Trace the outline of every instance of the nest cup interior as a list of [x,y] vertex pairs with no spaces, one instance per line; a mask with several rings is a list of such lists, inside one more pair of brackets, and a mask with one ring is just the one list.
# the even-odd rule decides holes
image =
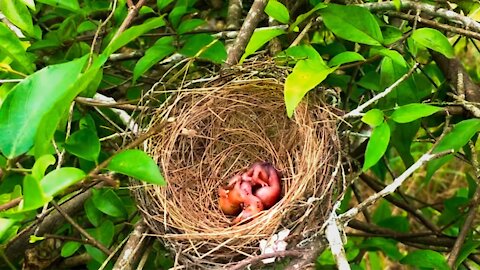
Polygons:
[[[259,239],[266,239],[274,233],[283,228],[301,231],[321,225],[331,206],[335,180],[332,174],[338,163],[335,125],[330,113],[311,102],[301,102],[292,120],[286,116],[283,95],[283,86],[275,80],[255,80],[246,82],[230,82],[221,86],[189,90],[177,94],[168,107],[167,113],[154,117],[151,126],[160,121],[170,120],[164,129],[147,141],[146,151],[150,153],[158,163],[168,184],[164,187],[147,185],[134,189],[141,210],[149,226],[164,242],[184,259],[200,264],[225,263],[258,252]],[[224,216],[218,205],[218,188],[226,184],[231,177],[245,169],[256,161],[267,161],[273,164],[282,174],[282,196],[279,202],[250,221],[239,225],[231,226],[232,216]],[[313,197],[317,200],[307,200]]]

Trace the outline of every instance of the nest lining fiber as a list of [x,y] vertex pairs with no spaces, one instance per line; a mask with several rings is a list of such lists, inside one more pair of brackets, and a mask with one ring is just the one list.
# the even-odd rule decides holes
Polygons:
[[[308,231],[314,231],[320,227],[329,213],[338,192],[339,146],[334,115],[313,94],[300,103],[292,120],[286,116],[283,95],[283,84],[275,79],[245,79],[237,77],[231,80],[219,82],[213,81],[200,88],[182,90],[175,93],[165,110],[151,118],[150,126],[167,122],[166,127],[146,141],[145,149],[159,165],[168,184],[164,187],[144,184],[133,188],[139,207],[149,227],[177,256],[182,265],[208,268],[221,266],[259,253],[259,240],[266,239],[283,228],[292,230],[291,235],[299,236]],[[231,177],[258,161],[270,161],[282,175],[282,196],[279,202],[247,223],[230,226],[231,217],[223,215],[218,205],[218,188],[226,184]],[[294,236],[289,243],[294,243]]]

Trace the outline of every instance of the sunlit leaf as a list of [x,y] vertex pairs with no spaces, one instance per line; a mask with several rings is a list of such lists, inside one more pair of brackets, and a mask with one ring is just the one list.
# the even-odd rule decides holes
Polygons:
[[323,3],[319,3],[313,7],[311,10],[306,13],[302,14],[298,16],[297,17],[294,23],[289,27],[289,31],[294,31],[300,23],[302,23],[305,19],[309,18],[312,14],[321,9],[327,7],[327,5]]
[[416,103],[412,103],[396,108],[394,112],[392,113],[391,118],[394,121],[398,123],[406,123],[411,122],[420,118],[426,117],[431,115],[442,110],[442,108],[426,104]]
[[281,29],[257,29],[253,34],[247,45],[245,49],[245,53],[241,56],[240,63],[241,63],[250,55],[254,53],[269,41],[275,37],[285,33],[285,30]]
[[30,175],[26,175],[24,179],[23,188],[23,210],[30,210],[35,209],[42,206],[46,203],[50,201],[53,197],[44,193],[41,186],[39,181]]
[[20,0],[0,0],[0,10],[8,19],[12,23],[19,28],[24,31],[31,36],[35,36],[33,24],[32,20],[32,16],[29,11],[26,5]]
[[365,61],[365,58],[361,55],[355,52],[350,51],[346,51],[348,52],[345,52],[338,54],[331,59],[328,63],[328,64],[330,67],[337,66],[347,63],[359,61]]
[[23,3],[29,8],[34,11],[35,11],[35,4],[34,0],[22,0]]
[[33,146],[35,137],[40,125],[42,119],[50,110],[54,109],[56,102],[61,99],[73,84],[78,76],[87,58],[85,57],[69,62],[56,65],[52,65],[42,69],[31,75],[18,84],[12,89],[0,108],[0,144],[0,149],[5,156],[12,158],[17,156],[26,152]]
[[295,109],[306,94],[309,91],[320,83],[337,68],[328,68],[323,61],[310,59],[298,61],[291,74],[289,74],[285,82],[284,91],[284,97],[288,116],[292,117]]
[[441,254],[435,251],[431,250],[414,250],[408,254],[402,259],[399,261],[403,264],[408,265],[415,267],[422,268],[430,268],[442,270],[446,270],[451,269],[446,262],[445,257]]
[[454,58],[454,51],[452,46],[446,37],[439,31],[435,29],[429,28],[422,28],[414,31],[411,37],[414,41],[424,46],[425,47],[433,50],[443,54],[444,55],[449,58]]
[[194,30],[198,27],[202,25],[206,24],[205,20],[199,19],[192,19],[184,21],[178,26],[177,33],[180,35]]
[[265,13],[276,20],[282,23],[286,24],[289,22],[290,18],[289,12],[288,10],[283,4],[276,0],[269,0],[265,8]]
[[12,227],[13,226],[15,225],[17,221],[15,219],[5,218],[0,217],[0,239],[4,239],[6,234],[7,234]]
[[63,191],[70,186],[77,183],[85,178],[86,176],[85,172],[77,168],[71,167],[63,167],[52,171],[49,173],[41,180],[40,184],[44,192],[48,196],[54,196],[58,194]]
[[326,27],[331,30],[334,34],[344,39],[355,42],[370,45],[380,46],[383,41],[381,30],[374,16],[366,9],[361,7],[351,5],[347,6],[330,4],[325,8],[320,10],[320,14],[321,14]]
[[101,146],[99,139],[94,131],[87,129],[81,129],[71,134],[71,135],[67,140],[65,144],[65,148],[68,152],[77,156],[84,159],[91,161],[97,161]]
[[366,148],[364,164],[362,170],[365,171],[367,170],[378,162],[387,150],[390,139],[390,127],[386,121],[378,126],[373,129],[373,130]]
[[384,112],[378,109],[372,109],[365,113],[365,114],[361,119],[361,121],[371,126],[372,128],[377,126],[384,122]]
[[23,72],[27,74],[33,73],[35,67],[30,58],[27,54],[21,42],[17,36],[2,22],[0,22],[0,52],[1,52],[9,56],[19,67],[19,71]]
[[32,175],[36,180],[40,181],[44,176],[47,168],[51,165],[55,164],[56,158],[52,155],[48,154],[42,156],[36,160],[32,168]]
[[382,55],[388,57],[394,62],[400,66],[405,68],[407,67],[407,63],[403,56],[398,52],[397,51],[384,48],[378,48],[376,47],[371,50],[373,55],[378,55],[376,54]]
[[38,2],[46,4],[51,6],[68,10],[75,12],[76,12],[80,11],[80,7],[78,1],[79,0],[35,0]]
[[130,176],[139,180],[154,184],[161,185],[165,185],[166,183],[162,175],[159,170],[158,166],[153,159],[144,152],[140,150],[133,149],[124,151],[114,156],[110,162],[107,167],[109,170],[124,174]]

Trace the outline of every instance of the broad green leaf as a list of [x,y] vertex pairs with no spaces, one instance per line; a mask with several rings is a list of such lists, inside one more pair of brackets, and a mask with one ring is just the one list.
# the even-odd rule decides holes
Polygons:
[[289,23],[290,17],[288,9],[281,3],[276,0],[269,0],[265,8],[265,13],[276,20],[282,23],[287,24]]
[[383,123],[384,119],[384,112],[378,109],[372,109],[367,112],[364,115],[361,120],[363,122],[367,124],[373,128]]
[[130,27],[122,33],[114,40],[112,40],[105,50],[104,54],[108,55],[114,52],[122,47],[126,45],[138,37],[152,30],[166,25],[162,15],[161,17],[157,17],[146,21],[140,25]]
[[0,0],[0,10],[10,22],[31,36],[35,36],[33,23],[32,20],[32,16],[29,11],[26,5],[20,0]]
[[369,45],[380,46],[383,42],[382,34],[379,26],[375,18],[367,9],[356,6],[347,6],[331,4],[319,11],[321,14],[326,27],[331,30],[334,34],[344,39],[355,42]]
[[61,119],[66,116],[69,107],[74,98],[81,92],[85,90],[96,77],[97,74],[102,66],[107,60],[109,55],[104,53],[94,60],[90,68],[76,79],[66,93],[56,101],[54,106],[41,119],[38,131],[35,137],[35,156],[37,157],[50,152],[49,151],[54,133]]
[[365,58],[361,55],[355,52],[349,51],[335,55],[328,63],[329,67],[344,65],[342,64],[349,63],[359,61],[365,61]]
[[85,57],[69,62],[56,65],[52,65],[42,69],[31,75],[18,84],[12,89],[0,108],[0,144],[0,149],[5,156],[12,158],[27,152],[33,146],[35,137],[43,117],[51,111],[55,106],[57,101],[61,99],[66,92],[73,86],[87,58]]
[[289,31],[295,31],[299,24],[303,22],[304,20],[308,18],[314,13],[318,10],[327,7],[327,5],[323,3],[319,3],[313,7],[311,10],[306,13],[302,14],[298,16],[293,24],[289,27]]
[[34,11],[35,11],[35,4],[34,0],[22,0],[23,3],[29,8]]
[[46,169],[51,165],[55,164],[56,158],[52,155],[48,154],[42,156],[36,160],[32,168],[32,176],[38,181],[40,181],[45,175]]
[[227,56],[226,50],[223,44],[212,36],[208,34],[197,34],[189,36],[185,39],[185,44],[183,48],[179,52],[179,53],[189,57],[197,57],[209,60],[215,63],[219,64],[224,62]]
[[287,49],[280,54],[279,55],[280,57],[284,56],[290,58],[294,61],[309,59],[321,62],[323,62],[323,60],[319,53],[311,46],[309,45],[300,45],[292,47],[291,47]]
[[0,239],[4,239],[6,234],[8,233],[11,228],[15,225],[17,221],[15,219],[5,218],[0,217]]
[[80,11],[80,7],[78,1],[79,0],[35,0],[38,2],[42,3],[58,8],[60,8],[76,12]]
[[106,255],[100,250],[90,245],[84,245],[85,248],[87,253],[97,262],[99,263],[103,263],[107,258],[107,255]]
[[326,66],[324,62],[320,60],[307,59],[298,61],[291,74],[289,74],[285,82],[284,91],[284,98],[288,117],[292,117],[295,109],[306,94],[309,91],[320,83],[330,74],[336,70],[336,68],[330,68]]
[[30,58],[27,54],[21,42],[17,36],[2,22],[0,22],[0,40],[3,42],[0,42],[0,52],[5,54],[18,64],[18,67],[21,68],[20,71],[29,74],[33,73],[35,67]]
[[[391,108],[398,104],[399,105],[403,105],[420,101],[417,96],[418,88],[417,90],[415,82],[412,77],[410,77],[401,83],[389,94],[379,103],[380,108],[384,109]],[[389,87],[396,81],[403,76],[408,72],[408,67],[399,64],[393,60],[389,57],[385,57],[381,63],[380,84],[382,91],[388,87]]]
[[104,245],[108,247],[112,244],[113,238],[115,234],[115,227],[112,221],[107,219],[100,226],[95,229],[97,233],[96,234],[96,239],[99,241]]
[[76,29],[76,30],[78,34],[83,33],[89,31],[95,31],[98,27],[99,26],[95,23],[91,21],[83,21],[85,22],[81,22]]
[[441,270],[446,270],[450,269],[448,265],[445,260],[445,257],[441,254],[435,251],[431,250],[415,250],[406,255],[404,258],[399,261],[403,264],[408,265],[419,268],[431,268]]
[[111,189],[104,189],[100,190],[92,189],[92,199],[94,204],[97,209],[106,214],[113,217],[119,217],[126,218],[127,213],[123,205],[123,203],[116,193]]
[[188,32],[195,30],[198,27],[205,24],[206,23],[205,20],[199,19],[191,19],[189,20],[183,21],[179,26],[177,30],[177,34],[181,35]]
[[[462,147],[467,144],[470,139],[480,130],[480,119],[470,119],[459,122],[455,125],[449,133],[445,135],[435,148],[432,153],[437,153],[451,149],[458,151]],[[433,175],[441,166],[447,162],[454,156],[449,155],[444,157],[430,161],[427,166],[427,170],[426,179],[429,180]]]
[[79,242],[69,241],[62,246],[61,252],[61,256],[65,258],[68,257],[72,256],[82,245],[83,244]]
[[71,134],[71,135],[67,140],[65,144],[65,148],[68,152],[86,160],[92,161],[96,162],[101,148],[100,142],[95,132],[89,129],[81,129]]
[[157,0],[157,6],[160,11],[166,7],[175,0]]
[[390,126],[392,130],[391,135],[391,139],[390,144],[396,149],[400,156],[406,168],[410,167],[414,163],[414,159],[411,153],[410,149],[413,141],[420,127],[420,121],[413,121],[413,122],[402,124],[397,124],[393,122],[389,122]]
[[94,205],[93,200],[91,197],[85,202],[84,207],[85,213],[90,223],[96,227],[99,226],[103,215],[103,213],[95,207],[95,203]]
[[158,40],[151,48],[147,49],[144,56],[140,58],[135,66],[133,73],[133,80],[134,82],[142,75],[153,66],[167,56],[171,54],[175,51],[175,47],[173,45],[173,37],[163,37]]
[[364,164],[362,170],[366,171],[375,164],[379,161],[386,151],[390,140],[390,127],[386,121],[378,126],[373,129],[373,130],[366,148]]
[[362,87],[366,89],[372,90],[376,92],[377,92],[381,91],[380,84],[380,75],[378,72],[372,71],[367,73],[358,81],[357,80],[357,85]]
[[174,28],[177,28],[183,16],[189,12],[189,8],[186,6],[180,5],[182,6],[175,6],[168,14],[168,18],[171,24]]
[[392,113],[391,118],[394,121],[398,123],[406,123],[411,122],[420,118],[426,117],[431,115],[442,110],[442,108],[426,104],[416,103],[412,103],[396,108],[394,112]]
[[44,192],[48,196],[54,196],[58,194],[63,191],[70,186],[77,183],[85,178],[86,176],[85,172],[77,168],[71,167],[61,167],[63,168],[56,169],[49,173],[41,180],[40,184]]
[[394,50],[390,50],[385,48],[381,48],[375,47],[376,48],[372,48],[371,53],[372,51],[372,55],[378,55],[376,54],[382,55],[388,57],[394,62],[400,66],[405,68],[407,67],[407,63],[406,61],[400,53]]
[[[377,225],[382,226],[380,227],[388,228],[394,231],[402,233],[408,233],[410,228],[409,224],[409,220],[404,216],[392,216],[387,218],[386,218],[378,222],[377,221]],[[401,259],[399,258],[398,258],[396,259]]]
[[124,174],[137,179],[143,181],[154,184],[161,185],[165,185],[166,183],[162,175],[159,170],[158,166],[153,159],[144,152],[140,150],[132,149],[134,150],[127,150],[115,155],[110,162],[107,167],[109,170]]
[[443,54],[444,55],[449,58],[455,57],[453,48],[447,38],[439,31],[435,29],[427,28],[422,28],[414,31],[411,37],[416,43],[420,44],[425,47],[433,50]]
[[383,251],[386,255],[395,261],[396,261],[400,260],[403,256],[399,249],[398,245],[396,241],[391,239],[387,239],[379,237],[372,237],[374,238],[369,238],[364,241],[360,244],[360,248],[362,249],[366,249],[370,251],[375,251],[379,250]]
[[403,35],[402,31],[396,27],[388,25],[381,27],[384,40],[384,44],[387,45],[393,44],[395,42],[401,39]]
[[459,254],[455,263],[456,267],[458,268],[462,262],[466,260],[470,254],[471,254],[477,251],[475,250],[480,247],[480,241],[477,241],[471,240],[470,239],[466,241],[460,250]]
[[50,196],[43,191],[39,181],[29,174],[24,177],[23,188],[23,206],[22,210],[26,211],[35,209],[42,206],[51,200],[53,196]]
[[401,0],[393,0],[394,5],[397,11],[400,11],[401,7]]
[[285,33],[285,30],[281,29],[257,29],[253,34],[250,40],[245,49],[245,53],[242,56],[239,63],[243,63],[244,60],[249,56],[254,53],[259,49],[265,44],[273,38]]

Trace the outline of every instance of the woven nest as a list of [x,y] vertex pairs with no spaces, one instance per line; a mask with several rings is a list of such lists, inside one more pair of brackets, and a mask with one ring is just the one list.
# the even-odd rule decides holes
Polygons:
[[[247,74],[240,78],[236,76],[230,81],[213,81],[195,89],[184,89],[171,96],[167,106],[151,118],[150,127],[164,122],[162,130],[147,141],[145,149],[158,163],[169,185],[163,187],[145,184],[133,189],[144,217],[151,230],[178,256],[176,261],[185,266],[211,268],[225,265],[259,253],[259,240],[266,239],[281,229],[290,228],[289,247],[302,240],[302,236],[318,230],[329,213],[339,191],[338,185],[340,162],[335,116],[317,97],[311,95],[297,107],[294,117],[290,120],[286,115],[283,94],[283,84],[276,79],[262,78],[253,79]],[[226,183],[230,178],[257,161],[269,161],[282,173],[282,197],[278,203],[249,222],[233,226],[229,225],[232,217],[223,215],[218,205],[218,188]]]

